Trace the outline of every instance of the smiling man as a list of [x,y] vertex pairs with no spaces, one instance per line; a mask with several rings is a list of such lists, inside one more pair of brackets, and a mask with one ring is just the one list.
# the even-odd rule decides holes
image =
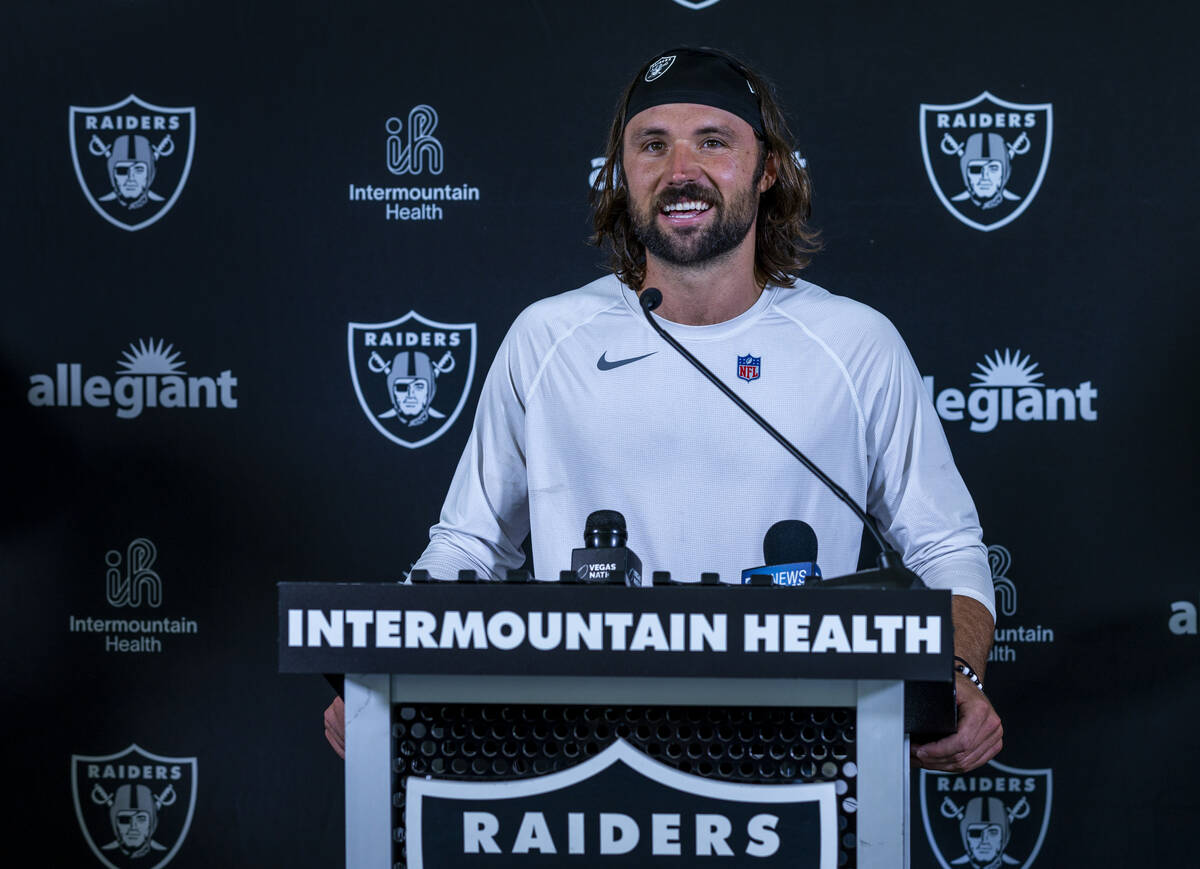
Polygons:
[[[818,533],[824,576],[840,576],[857,570],[862,529],[853,512],[665,344],[645,320],[638,295],[650,286],[662,291],[659,322],[868,510],[911,568],[930,586],[952,589],[960,727],[952,737],[912,749],[914,762],[935,770],[962,771],[982,765],[1000,749],[1001,724],[980,686],[995,619],[992,583],[974,505],[954,465],[938,418],[904,342],[881,314],[795,277],[819,246],[808,221],[811,189],[807,172],[799,165],[783,113],[763,78],[723,52],[680,48],[657,56],[641,68],[620,99],[593,198],[595,242],[611,247],[613,273],[581,288],[536,302],[519,315],[502,344],[481,393],[475,423],[430,541],[415,567],[445,578],[465,569],[498,579],[524,562],[523,541],[530,536],[538,576],[555,577],[593,510],[616,509],[627,518],[630,547],[641,555],[645,576],[658,569],[691,581],[710,570],[735,583],[742,568],[760,563],[764,533],[778,520],[802,518]],[[326,714],[328,740],[341,750],[341,707],[336,701]]]

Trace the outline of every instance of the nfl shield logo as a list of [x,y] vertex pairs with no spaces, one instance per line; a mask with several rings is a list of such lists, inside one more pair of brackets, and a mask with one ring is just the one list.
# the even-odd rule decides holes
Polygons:
[[125,230],[136,231],[152,224],[165,215],[175,204],[188,178],[195,146],[195,107],[158,107],[131,95],[123,101],[102,107],[71,106],[69,112],[69,136],[72,158],[78,180],[89,203],[105,220]]
[[921,104],[919,122],[922,151],[928,177],[941,203],[961,222],[979,231],[992,231],[1015,220],[1029,207],[1039,190],[1046,172],[1051,148],[1053,115],[1052,104],[1021,104],[1002,100],[986,92],[961,104]]
[[748,354],[737,358],[738,377],[748,382],[759,378],[761,370],[761,357],[757,357]]
[[121,753],[105,756],[71,756],[72,794],[77,818],[84,836],[95,856],[109,869],[158,869],[167,865],[178,852],[189,831],[195,806],[197,779],[196,757],[167,757],[150,753],[133,744]]
[[424,447],[444,434],[458,417],[466,403],[473,379],[476,350],[476,323],[449,324],[436,322],[411,311],[398,319],[381,323],[349,323],[347,333],[350,373],[360,407],[375,429],[393,442],[408,448]]
[[1026,869],[1032,866],[1042,846],[1048,827],[1052,798],[1052,769],[1019,769],[992,761],[975,771],[961,775],[922,770],[920,776],[920,810],[930,848],[942,869],[953,869],[960,866],[1002,866]]

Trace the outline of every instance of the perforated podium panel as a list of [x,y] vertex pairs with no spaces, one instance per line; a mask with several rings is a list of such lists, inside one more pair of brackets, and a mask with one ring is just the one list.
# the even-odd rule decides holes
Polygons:
[[684,773],[726,781],[769,785],[802,782],[830,782],[837,796],[837,867],[856,867],[857,784],[856,712],[849,707],[786,708],[777,707],[591,706],[572,705],[399,703],[392,706],[393,865],[406,869],[405,784],[410,775],[452,780],[497,781],[542,776],[570,768],[596,756],[619,738],[649,757]]

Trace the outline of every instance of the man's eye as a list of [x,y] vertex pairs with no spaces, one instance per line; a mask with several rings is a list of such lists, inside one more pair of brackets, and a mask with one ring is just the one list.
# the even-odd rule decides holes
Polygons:
[[721,140],[713,138],[708,138],[702,143],[704,148],[717,148],[724,147],[725,143]]
[[665,147],[663,143],[658,141],[650,141],[645,144],[644,150],[652,152],[657,152],[662,151]]

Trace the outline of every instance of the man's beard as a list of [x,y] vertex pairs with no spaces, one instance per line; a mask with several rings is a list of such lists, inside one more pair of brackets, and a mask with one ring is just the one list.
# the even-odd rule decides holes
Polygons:
[[[746,190],[738,193],[728,205],[719,192],[692,182],[665,190],[656,197],[648,215],[635,208],[631,209],[634,234],[650,254],[668,263],[679,266],[698,265],[718,258],[737,248],[746,237],[755,220],[759,203],[757,185],[761,170]],[[668,231],[659,226],[657,219],[665,206],[685,201],[698,201],[709,205],[716,213],[716,220],[706,228],[694,228],[680,233]]]

